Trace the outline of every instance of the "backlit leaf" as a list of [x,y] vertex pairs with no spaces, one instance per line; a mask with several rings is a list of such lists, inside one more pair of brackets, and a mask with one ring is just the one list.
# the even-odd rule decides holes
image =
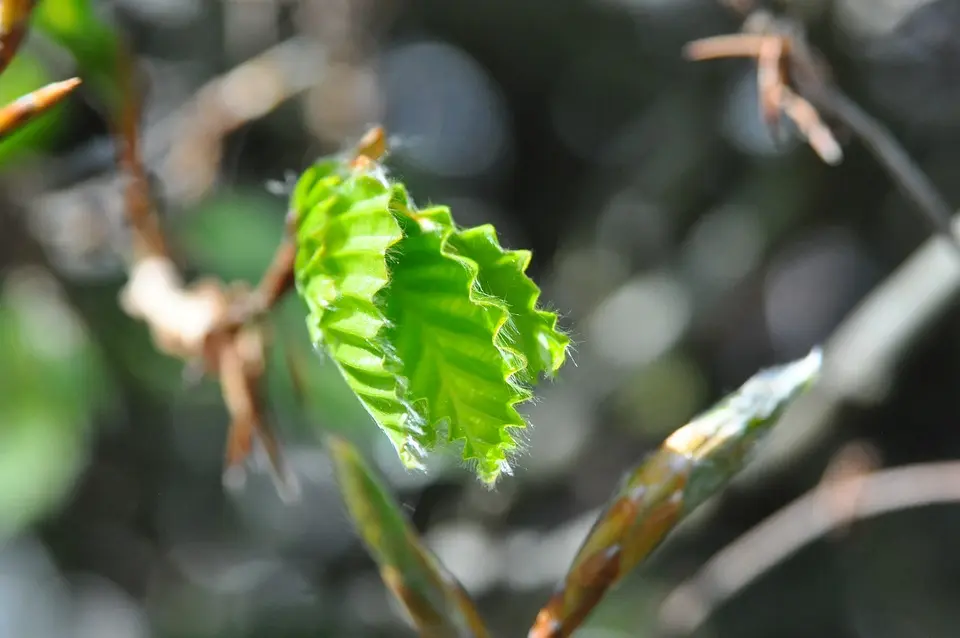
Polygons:
[[526,251],[504,251],[490,225],[466,230],[457,227],[448,208],[439,205],[418,211],[402,184],[391,182],[377,163],[350,164],[330,158],[311,167],[299,181],[292,196],[299,250],[295,268],[299,292],[309,308],[308,325],[314,342],[336,362],[348,384],[393,443],[406,467],[421,467],[426,452],[451,441],[463,446],[463,458],[474,466],[479,477],[490,485],[509,468],[508,460],[518,447],[512,430],[527,425],[515,407],[532,396],[532,387],[542,374],[553,374],[563,363],[569,341],[556,327],[556,315],[537,308],[539,290],[524,272],[531,256]]

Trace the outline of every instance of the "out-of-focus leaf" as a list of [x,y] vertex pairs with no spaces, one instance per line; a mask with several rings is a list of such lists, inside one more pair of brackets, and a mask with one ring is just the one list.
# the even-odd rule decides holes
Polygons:
[[745,464],[760,438],[774,426],[784,409],[813,383],[820,373],[822,355],[817,349],[804,359],[759,372],[737,391],[674,433],[642,463],[628,474],[593,527],[577,554],[561,586],[540,612],[529,634],[529,638],[560,638],[568,636],[580,625],[609,589],[654,551],[682,518],[723,487]]
[[260,277],[269,263],[283,232],[282,222],[283,206],[263,192],[259,193],[251,190],[216,196],[206,201],[183,217],[177,229],[177,239],[190,254],[191,262],[204,272],[227,280],[240,279],[254,282]]
[[367,465],[357,449],[345,439],[330,434],[326,439],[328,449],[334,461],[341,492],[358,530],[380,568],[381,575],[385,583],[409,615],[409,619],[425,638],[487,638],[489,634],[468,595],[457,581],[423,545],[396,503]]
[[89,0],[41,0],[34,13],[33,25],[70,51],[75,58],[85,80],[110,108],[116,108],[122,95],[119,80],[119,64],[121,52],[121,43],[117,32],[98,16],[94,3]]
[[43,274],[23,271],[13,273],[5,283],[0,302],[0,390],[3,397],[0,406],[0,539],[12,534],[53,508],[69,489],[85,461],[87,437],[93,413],[104,395],[104,376],[97,357],[79,321],[60,297],[53,281]]

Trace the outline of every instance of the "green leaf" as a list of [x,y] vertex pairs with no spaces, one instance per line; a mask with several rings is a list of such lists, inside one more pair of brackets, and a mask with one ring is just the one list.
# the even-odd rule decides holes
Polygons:
[[628,473],[589,533],[573,561],[561,586],[538,615],[530,636],[567,636],[580,625],[609,589],[652,553],[683,518],[727,484],[745,465],[762,437],[774,427],[783,411],[813,384],[820,374],[822,355],[818,348],[803,359],[757,373],[738,390],[669,436],[660,447]]
[[[215,195],[192,207],[189,213],[175,221],[174,231],[180,243],[189,254],[191,261],[200,271],[218,276],[226,281],[238,279],[254,281],[263,273],[274,253],[282,228],[281,212],[284,206],[259,189],[231,189],[230,193]],[[233,250],[222,250],[225,245],[231,246]]]
[[323,348],[337,364],[347,382],[395,446],[406,467],[420,467],[427,451],[453,441],[463,445],[463,459],[473,464],[480,479],[490,484],[510,469],[508,458],[518,449],[512,430],[527,425],[515,406],[528,399],[540,374],[553,374],[562,364],[570,341],[556,329],[556,315],[536,307],[539,289],[524,273],[530,257],[527,251],[504,251],[490,226],[460,230],[446,207],[436,206],[418,212],[402,184],[390,182],[378,165],[360,171],[335,160],[323,160],[307,171],[298,182],[292,197],[299,246],[296,271],[298,289],[309,310],[308,327],[315,344]]
[[118,83],[120,45],[120,38],[112,26],[100,18],[94,3],[89,0],[42,0],[37,6],[33,20],[34,25],[53,40],[70,51],[78,63],[85,81],[111,109],[116,107],[122,93]]
[[482,265],[478,280],[480,288],[490,294],[503,300],[508,306],[513,319],[522,352],[527,353],[528,363],[525,373],[527,382],[535,382],[539,374],[554,375],[564,362],[570,341],[568,336],[557,330],[557,314],[541,310],[536,306],[541,291],[525,273],[533,254],[525,250],[507,251],[500,246],[494,227],[490,224],[458,231],[450,242],[460,253],[468,255]]
[[423,544],[403,514],[398,503],[387,491],[365,462],[357,449],[345,439],[330,434],[326,439],[328,450],[333,460],[340,490],[357,529],[379,566],[383,580],[406,611],[411,621],[423,636],[457,636],[487,638],[489,634],[469,596],[458,582]]
[[57,507],[69,493],[86,462],[93,418],[106,395],[106,381],[100,359],[83,326],[63,298],[55,282],[45,272],[23,269],[10,272],[0,292],[0,384],[4,399],[0,404],[0,543]]

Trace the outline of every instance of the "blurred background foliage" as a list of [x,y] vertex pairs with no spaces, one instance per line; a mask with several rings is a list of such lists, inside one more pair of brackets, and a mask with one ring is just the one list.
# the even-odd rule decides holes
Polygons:
[[[691,65],[679,55],[684,42],[737,29],[738,19],[714,0],[547,0],[463,2],[424,0],[42,0],[29,41],[0,81],[0,101],[81,69],[94,85],[0,144],[0,229],[0,637],[410,636],[346,516],[317,427],[350,435],[384,475],[428,545],[476,599],[495,636],[523,635],[621,475],[669,432],[764,366],[801,355],[826,338],[858,302],[924,240],[928,231],[862,147],[852,144],[839,168],[827,168],[801,143],[774,144],[759,119],[754,71],[747,61]],[[243,493],[225,493],[220,482],[226,416],[215,384],[185,385],[180,364],[155,352],[144,327],[126,317],[117,304],[128,237],[103,111],[112,36],[94,16],[127,33],[147,75],[146,156],[178,256],[193,274],[257,280],[282,233],[286,174],[352,142],[373,122],[383,122],[396,139],[390,166],[418,200],[449,203],[461,225],[494,222],[508,247],[534,249],[533,274],[577,341],[574,360],[528,410],[527,448],[514,475],[489,493],[450,457],[436,458],[428,474],[407,473],[331,365],[311,356],[306,382],[313,411],[302,414],[279,348],[270,375],[271,410],[305,490],[299,505],[282,504],[265,475],[252,477]],[[849,536],[820,541],[780,566],[715,616],[705,636],[953,637],[958,617],[957,509],[942,507],[897,514],[858,526]],[[960,201],[959,4],[950,0],[791,0],[843,88],[894,131],[952,203]],[[960,321],[954,311],[926,335],[879,404],[845,412],[836,439],[868,438],[888,464],[959,456]],[[651,566],[633,575],[604,602],[579,635],[608,638],[654,635],[656,603],[668,588],[726,542],[815,482],[830,452],[804,457],[801,470],[728,501],[709,521],[668,542]],[[276,331],[285,346],[310,353],[299,300],[290,299],[276,312]]]

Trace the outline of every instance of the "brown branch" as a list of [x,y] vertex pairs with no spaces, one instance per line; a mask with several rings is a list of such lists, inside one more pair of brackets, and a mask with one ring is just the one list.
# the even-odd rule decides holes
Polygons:
[[188,370],[218,378],[231,421],[227,439],[225,482],[235,485],[242,476],[244,462],[257,441],[266,452],[275,477],[286,495],[294,495],[296,487],[265,414],[263,380],[268,339],[265,315],[292,287],[295,244],[289,236],[282,239],[272,263],[255,291],[240,283],[227,284],[210,279],[187,284],[173,259],[151,192],[145,163],[159,164],[159,181],[170,202],[191,203],[208,191],[219,167],[220,149],[225,135],[316,83],[323,70],[323,52],[307,39],[294,37],[204,85],[194,99],[154,125],[141,137],[142,105],[135,81],[134,59],[127,54],[120,58],[121,101],[110,122],[116,147],[117,175],[97,178],[29,203],[34,215],[47,219],[58,217],[54,202],[66,200],[74,207],[78,201],[91,208],[91,215],[114,208],[112,199],[123,192],[122,212],[132,233],[127,282],[119,299],[126,314],[145,323],[158,350],[187,363]]
[[703,625],[715,610],[753,583],[765,573],[807,545],[853,520],[862,520],[910,508],[960,502],[960,460],[905,466],[865,475],[856,475],[835,479],[809,492],[762,522],[712,557],[695,575],[678,586],[665,599],[660,610],[661,630],[668,636],[690,635]]
[[960,251],[960,240],[951,226],[953,210],[936,187],[889,130],[848,96],[826,76],[818,56],[797,25],[781,27],[792,32],[792,54],[789,58],[790,76],[797,89],[821,112],[847,127],[857,136],[892,179],[900,192],[911,201],[933,229]]
[[[298,491],[296,481],[285,464],[280,445],[267,420],[262,387],[269,339],[264,316],[294,285],[293,269],[296,251],[290,223],[267,270],[255,290],[239,282],[226,285],[210,278],[187,286],[168,251],[150,195],[139,140],[139,106],[132,85],[128,81],[126,104],[119,132],[120,164],[129,179],[126,210],[136,242],[129,280],[121,295],[122,306],[129,315],[147,323],[158,350],[187,362],[194,370],[219,378],[226,407],[231,416],[225,454],[224,483],[233,487],[244,483],[244,464],[258,441],[266,453],[282,496],[294,497]],[[167,159],[175,164],[191,155],[218,149],[224,135],[250,118],[259,116],[291,94],[288,89],[267,91],[256,104],[241,110],[230,98],[241,87],[258,83],[275,70],[271,67],[295,49],[278,49],[208,85],[193,107],[208,116],[183,123],[184,131],[192,131]],[[386,151],[384,130],[376,126],[359,142],[352,156],[355,164],[379,157]],[[292,86],[303,88],[308,84],[300,81]],[[127,78],[132,77],[132,69],[127,69]]]
[[151,257],[161,260],[169,260],[169,252],[162,229],[151,199],[149,182],[141,153],[140,120],[142,113],[141,96],[135,84],[135,70],[132,56],[124,52],[119,55],[119,79],[121,98],[114,135],[118,145],[117,162],[121,172],[126,174],[128,180],[125,193],[126,215],[133,228],[134,247],[133,256],[134,264]]
[[148,133],[147,145],[164,155],[158,168],[161,181],[174,187],[178,201],[187,203],[196,201],[209,191],[215,182],[223,151],[223,142],[227,135],[244,125],[267,114],[281,104],[317,84],[324,74],[326,62],[323,50],[306,38],[296,37],[279,44],[205,84],[198,90],[194,99],[158,124]]
[[129,181],[126,192],[126,213],[131,224],[135,242],[128,283],[121,293],[121,305],[130,316],[146,322],[158,350],[188,362],[199,362],[205,373],[219,378],[224,401],[231,418],[226,444],[224,481],[229,486],[242,485],[244,474],[243,466],[258,441],[266,452],[281,495],[294,498],[298,491],[296,481],[287,468],[277,439],[267,420],[262,386],[266,367],[267,338],[264,324],[257,319],[272,307],[291,286],[295,245],[285,237],[259,289],[253,292],[241,283],[226,285],[212,279],[202,280],[190,286],[186,285],[170,255],[153,203],[141,154],[139,133],[140,101],[132,83],[133,59],[125,56],[122,72],[124,101],[116,132],[120,167]]
[[728,57],[746,57],[757,59],[761,110],[768,122],[775,121],[775,115],[782,112],[793,120],[810,145],[826,163],[837,164],[842,158],[842,152],[831,131],[821,120],[822,114],[848,127],[864,144],[890,176],[899,190],[910,200],[936,233],[949,241],[960,255],[960,239],[950,226],[952,210],[937,189],[888,130],[859,106],[830,81],[826,68],[808,41],[799,23],[757,9],[746,18],[743,33],[707,38],[689,43],[684,51],[691,60],[704,60]]
[[296,242],[290,238],[284,238],[278,247],[269,266],[260,281],[254,294],[257,301],[255,306],[250,314],[259,314],[267,311],[271,308],[288,292],[292,289],[294,283],[293,270],[296,254]]
[[[226,135],[262,116],[319,82],[325,71],[325,58],[322,47],[303,37],[295,37],[278,44],[224,74],[211,79],[194,91],[191,98],[181,105],[142,124],[141,155],[168,203],[183,207],[198,201],[214,186]],[[59,174],[77,171],[65,166],[62,171],[48,171],[49,177],[40,185],[57,191],[43,197],[59,199],[69,196],[72,200],[85,195],[99,199],[110,193],[122,190],[119,184],[125,179],[125,174],[102,175],[65,186]],[[80,156],[87,157],[90,153],[84,149]],[[92,171],[85,163],[84,174]]]
[[842,152],[832,133],[822,121],[817,111],[810,103],[791,88],[788,70],[789,59],[793,51],[793,38],[777,30],[766,22],[755,19],[748,20],[745,28],[756,29],[757,33],[744,33],[706,38],[689,43],[683,51],[690,60],[699,61],[729,57],[747,57],[756,59],[758,89],[761,116],[776,139],[779,128],[779,119],[782,113],[792,119],[801,134],[825,163],[836,165],[842,160]]

